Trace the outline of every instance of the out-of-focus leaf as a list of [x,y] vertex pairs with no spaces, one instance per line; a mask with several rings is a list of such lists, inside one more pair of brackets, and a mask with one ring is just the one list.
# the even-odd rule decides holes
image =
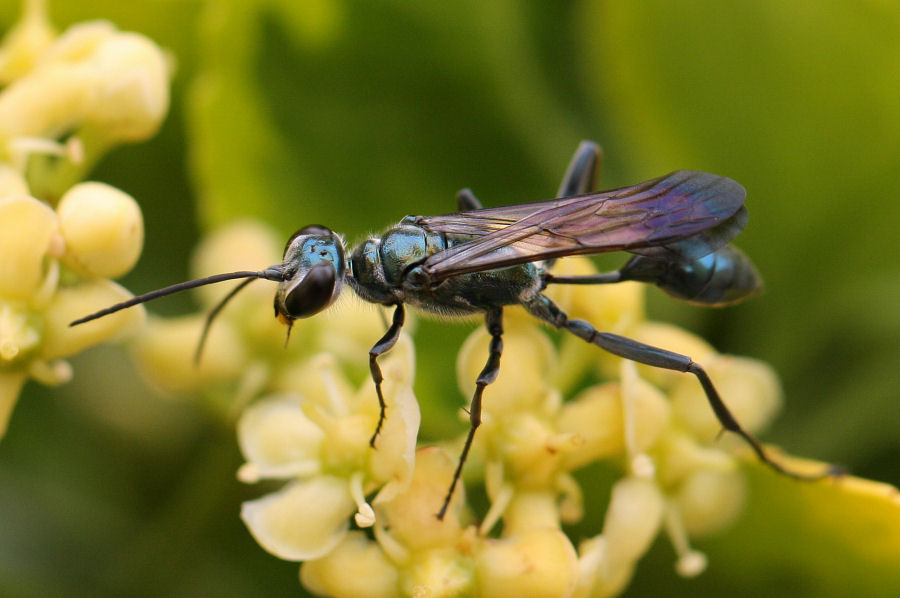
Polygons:
[[[201,189],[201,215],[208,226],[248,214],[275,223],[287,232],[309,222],[321,222],[353,236],[398,220],[407,213],[443,213],[455,210],[454,192],[462,186],[473,186],[489,205],[551,196],[555,178],[578,141],[578,134],[527,54],[535,49],[528,43],[529,19],[517,3],[455,3],[422,7],[389,2],[358,3],[339,0],[309,0],[301,2],[210,3],[204,16],[201,43],[201,75],[192,91],[190,120],[194,141],[193,162]],[[495,192],[509,178],[518,179],[516,188]],[[487,19],[503,31],[483,27]],[[509,72],[510,60],[523,67]],[[528,126],[541,128],[523,134]]]

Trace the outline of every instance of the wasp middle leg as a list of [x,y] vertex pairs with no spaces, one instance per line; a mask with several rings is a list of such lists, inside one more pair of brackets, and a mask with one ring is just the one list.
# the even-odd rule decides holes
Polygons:
[[462,471],[473,441],[476,430],[481,425],[482,405],[482,397],[484,389],[487,385],[495,381],[499,371],[499,365],[503,347],[502,336],[503,332],[502,319],[502,308],[496,306],[487,312],[485,318],[485,324],[491,337],[488,359],[476,381],[476,388],[469,408],[470,428],[451,483],[441,508],[437,515],[438,520],[442,520],[449,506],[454,490],[461,477]]

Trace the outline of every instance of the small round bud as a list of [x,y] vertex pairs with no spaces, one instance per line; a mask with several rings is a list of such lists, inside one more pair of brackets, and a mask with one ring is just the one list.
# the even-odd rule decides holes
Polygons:
[[[226,272],[247,270],[258,271],[281,261],[281,247],[283,242],[272,229],[252,220],[241,220],[220,228],[205,236],[193,253],[191,259],[191,272],[193,277],[199,278]],[[260,335],[271,338],[280,338],[281,325],[276,322],[272,314],[272,287],[264,284],[252,284],[229,304],[227,313],[240,315],[240,319],[248,321],[247,331],[260,330]],[[205,307],[210,308],[222,298],[222,289],[212,285],[193,290]]]
[[[693,361],[703,364],[717,353],[715,349],[703,339],[696,335],[670,324],[659,322],[647,321],[641,323],[627,334],[630,338],[646,344],[689,356]],[[665,390],[685,379],[689,379],[696,384],[694,377],[684,373],[641,364],[636,365],[641,378]],[[602,351],[599,357],[605,373],[614,377],[618,375],[621,359]]]
[[64,67],[77,72],[83,81],[82,87],[91,93],[84,95],[83,116],[85,123],[97,128],[105,138],[115,142],[142,140],[155,133],[167,111],[169,102],[169,67],[163,53],[155,43],[140,34],[117,31],[113,25],[103,20],[75,25],[65,32],[49,51],[43,62],[46,68]]
[[578,560],[575,550],[564,533],[558,529],[547,528],[528,531],[499,540],[489,542],[486,547],[478,556],[477,571],[478,595],[486,596],[548,597],[570,595],[576,584],[578,573]]
[[[565,311],[571,319],[583,319],[588,321],[599,330],[622,333],[644,320],[645,293],[643,284],[632,282],[623,282],[609,285],[550,285],[546,291],[547,295]],[[553,275],[564,276],[584,276],[596,274],[596,270],[590,260],[584,257],[577,256],[560,260],[553,270]]]
[[708,562],[706,556],[702,552],[696,551],[690,551],[678,559],[675,566],[676,571],[681,577],[690,578],[698,576],[706,569]]
[[411,550],[421,550],[454,543],[462,533],[459,516],[464,504],[464,494],[461,487],[457,488],[449,509],[443,520],[439,520],[435,515],[445,496],[448,482],[453,474],[455,462],[445,450],[433,447],[417,451],[415,467],[409,487],[391,500],[379,505],[379,517],[386,528],[391,530],[391,534]]
[[692,536],[708,535],[721,530],[730,525],[742,510],[746,497],[745,479],[738,471],[729,471],[699,470],[686,477],[672,497],[673,501],[681,515],[684,527],[688,534]]
[[0,48],[0,86],[4,86],[25,75],[32,69],[39,58],[46,49],[54,40],[55,32],[47,17],[45,2],[24,2],[24,13],[21,20],[7,33]]
[[91,279],[74,286],[59,288],[43,313],[44,321],[44,331],[41,350],[41,358],[49,360],[68,357],[89,347],[107,341],[116,341],[140,327],[145,321],[145,311],[143,306],[135,306],[77,326],[68,326],[71,321],[102,308],[131,298],[131,294],[120,286],[106,279]]
[[125,274],[133,267],[141,253],[143,242],[143,222],[140,209],[134,199],[126,193],[103,183],[87,182],[73,186],[61,199],[57,210],[60,220],[60,230],[66,242],[66,253],[63,260],[68,266],[83,276],[92,277],[116,278]]
[[199,363],[195,363],[195,354],[205,317],[201,314],[173,318],[150,318],[145,330],[131,347],[134,359],[144,376],[156,386],[167,392],[176,393],[192,390],[212,380],[233,380],[246,372],[248,363],[247,353],[235,331],[229,326],[213,326]]
[[5,164],[0,164],[0,197],[19,196],[25,196],[29,195],[28,185],[23,176],[15,169]]
[[392,598],[398,595],[398,573],[395,567],[376,543],[368,540],[362,532],[349,532],[337,547],[323,558],[306,562],[301,566],[300,573],[301,581],[304,586],[317,594],[341,598],[364,596],[371,598]]
[[565,456],[566,462],[571,469],[581,467],[595,460],[621,454],[628,448],[639,451],[647,450],[653,446],[668,424],[670,417],[670,408],[664,395],[657,388],[639,379],[630,398],[632,411],[630,424],[633,428],[634,447],[626,447],[625,413],[623,409],[622,385],[615,383],[606,383],[585,389],[571,401],[564,404],[558,420],[558,431],[578,434],[583,443]]

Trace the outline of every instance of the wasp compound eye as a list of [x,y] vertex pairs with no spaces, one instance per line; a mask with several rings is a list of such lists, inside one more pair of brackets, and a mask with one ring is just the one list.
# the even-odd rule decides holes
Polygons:
[[296,319],[309,317],[323,310],[332,302],[336,283],[336,268],[329,262],[320,262],[309,269],[300,280],[279,293],[276,298],[276,310],[290,319]]
[[286,243],[284,253],[287,254],[295,240],[301,237],[306,238],[313,237],[326,238],[330,238],[333,236],[333,232],[327,227],[320,225],[308,225],[294,232]]

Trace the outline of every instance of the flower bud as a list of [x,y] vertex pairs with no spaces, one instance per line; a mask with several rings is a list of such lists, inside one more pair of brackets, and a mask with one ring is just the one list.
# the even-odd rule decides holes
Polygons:
[[713,534],[730,525],[742,510],[746,497],[745,481],[740,472],[731,471],[697,470],[687,477],[681,484],[672,497],[673,502],[680,513],[685,530],[692,536]]
[[649,480],[635,477],[622,478],[615,484],[608,509],[606,513],[603,531],[606,547],[605,559],[608,569],[630,564],[640,558],[649,548],[651,543],[659,531],[663,516],[664,500],[655,483]]
[[41,55],[53,41],[56,34],[46,15],[45,4],[43,0],[24,1],[24,13],[21,19],[6,35],[0,48],[0,86],[5,86],[28,73],[34,66]]
[[[641,323],[627,334],[630,338],[649,345],[688,356],[695,362],[704,363],[716,353],[715,349],[699,336],[670,324],[651,321]],[[680,372],[642,364],[637,364],[638,370],[641,378],[665,390],[686,379],[695,379],[691,375]],[[601,352],[600,358],[603,372],[612,377],[618,376],[621,359],[609,353]]]
[[399,542],[411,550],[421,550],[443,545],[450,545],[463,533],[459,521],[459,513],[464,504],[464,493],[462,487],[457,487],[447,513],[443,520],[437,519],[436,514],[442,504],[455,468],[455,461],[442,449],[434,447],[417,451],[415,467],[411,482],[406,490],[391,500],[378,505],[383,524]]
[[[599,330],[608,332],[623,333],[644,319],[645,292],[643,284],[632,282],[624,282],[610,285],[570,285],[562,284],[550,285],[545,293],[565,311],[570,319],[582,319],[588,321]],[[596,274],[596,270],[589,259],[582,257],[571,257],[560,260],[553,270],[553,275],[566,276],[583,276]]]
[[143,243],[143,222],[140,208],[130,195],[106,184],[94,182],[87,182],[76,185],[63,195],[57,208],[60,220],[60,231],[66,243],[66,253],[63,259],[67,266],[83,276],[92,277],[117,278],[128,272],[134,265],[140,255]]
[[[625,412],[623,408],[622,385],[615,383],[607,383],[588,388],[563,406],[558,422],[559,431],[576,433],[584,442],[565,457],[567,464],[573,469],[586,465],[594,460],[622,454],[626,451],[625,434]],[[639,379],[630,398],[633,402],[630,426],[634,427],[634,451],[645,451],[654,444],[668,424],[670,410],[668,402],[660,391],[648,383]]]
[[[496,417],[526,409],[544,399],[548,386],[549,373],[555,367],[555,351],[548,337],[537,327],[514,320],[508,322],[503,337],[503,363],[496,380],[487,387],[484,394],[491,398],[485,401],[485,411]],[[477,378],[487,362],[491,337],[483,327],[479,327],[467,339],[460,350],[457,362],[457,380],[462,393],[468,397],[472,396]]]
[[504,539],[489,541],[478,556],[476,572],[478,595],[487,596],[546,597],[569,596],[573,590],[577,581],[578,565],[577,555],[567,536],[560,529],[545,528],[527,531]]
[[396,567],[391,563],[377,544],[366,539],[363,533],[355,531],[349,533],[335,549],[320,559],[305,562],[301,567],[300,574],[302,584],[314,593],[339,598],[354,598],[360,596],[371,598],[392,598],[398,595],[398,573]]
[[42,359],[51,360],[70,356],[96,344],[107,341],[116,341],[133,332],[144,323],[145,311],[142,306],[135,306],[77,326],[68,326],[71,321],[105,307],[131,298],[131,294],[120,286],[106,279],[91,279],[70,287],[60,287],[55,294],[44,312],[44,331],[41,353]]
[[212,326],[199,363],[195,363],[195,355],[205,318],[198,314],[175,318],[151,318],[144,333],[139,336],[132,348],[134,358],[145,377],[166,392],[178,393],[193,389],[205,382],[212,381],[233,380],[245,373],[248,360],[247,353],[239,337],[230,326]]
[[[283,242],[271,229],[255,221],[246,220],[235,222],[220,228],[205,237],[194,251],[191,260],[191,271],[193,276],[198,278],[228,272],[245,270],[256,271],[281,262],[281,249]],[[271,319],[272,288],[267,285],[252,285],[236,298],[231,306],[264,303]],[[220,300],[223,294],[221,289],[214,285],[199,288],[194,291],[200,298],[203,304],[210,307]],[[243,307],[237,309],[242,312]]]

